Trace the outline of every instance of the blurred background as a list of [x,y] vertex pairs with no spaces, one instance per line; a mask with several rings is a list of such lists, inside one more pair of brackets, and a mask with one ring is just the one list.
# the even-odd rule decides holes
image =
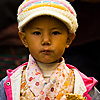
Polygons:
[[28,51],[23,45],[20,40],[18,36],[17,20],[17,11],[18,7],[21,3],[24,0],[1,0],[0,3],[0,80],[4,77],[6,76],[6,70],[9,69],[13,69],[23,63],[27,61]]
[[90,77],[94,77],[99,81],[96,86],[99,90],[100,92],[100,0],[69,0],[75,9],[77,13],[77,16],[79,25],[78,29],[76,33],[76,37],[71,46],[66,51],[64,55],[65,60],[66,58],[66,63],[72,64],[72,65],[76,66],[79,70],[85,74]]
[[[75,9],[77,13],[78,23],[79,23],[79,27],[76,33],[76,37],[71,46],[65,51],[64,55],[63,55],[67,63],[71,64],[78,68],[79,70],[85,74],[90,77],[94,77],[99,81],[100,81],[100,25],[100,0],[67,0],[70,1],[72,5]],[[18,7],[21,3],[24,0],[1,0],[0,3],[0,80],[4,77],[6,76],[6,70],[10,68],[10,69],[14,69],[15,68],[21,64],[27,61],[28,56],[29,52],[28,51],[22,44],[18,36],[17,19],[17,11]],[[98,81],[97,87],[100,91],[100,82],[99,83]]]

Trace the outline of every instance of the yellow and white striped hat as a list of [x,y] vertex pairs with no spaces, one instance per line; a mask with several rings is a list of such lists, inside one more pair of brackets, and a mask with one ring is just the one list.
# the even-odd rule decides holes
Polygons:
[[43,15],[47,15],[54,16],[54,17],[59,19],[60,20],[65,23],[68,28],[70,33],[75,33],[78,27],[77,18],[75,17],[77,17],[76,13],[74,9],[68,1],[64,0],[24,0],[22,4],[19,6],[18,11],[17,17],[18,21],[18,27],[19,31],[22,31],[24,26],[30,21],[36,17]]

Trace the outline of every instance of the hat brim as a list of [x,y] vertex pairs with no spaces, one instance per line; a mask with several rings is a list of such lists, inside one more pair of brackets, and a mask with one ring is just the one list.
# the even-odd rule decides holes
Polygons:
[[19,24],[18,22],[18,27],[20,31],[22,31],[24,26],[29,22],[35,18],[42,15],[49,15],[59,19],[60,20],[65,23],[68,28],[70,33],[75,33],[78,26],[77,24],[77,20],[76,17],[75,17],[69,12],[59,9],[51,7],[41,7],[34,9],[24,12],[23,12],[19,15],[18,16]]

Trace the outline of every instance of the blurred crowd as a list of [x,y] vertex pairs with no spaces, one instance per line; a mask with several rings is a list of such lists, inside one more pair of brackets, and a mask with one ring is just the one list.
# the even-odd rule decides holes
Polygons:
[[[66,63],[67,63],[71,64],[75,66],[82,72],[88,76],[94,76],[99,82],[100,80],[100,52],[100,30],[99,26],[100,20],[100,0],[67,0],[71,2],[77,13],[78,23],[79,23],[79,27],[76,33],[76,37],[72,44],[70,48],[66,49],[66,51],[64,54],[64,58],[66,59]],[[10,68],[14,69],[17,66],[26,61],[27,61],[28,55],[28,51],[22,44],[18,36],[17,21],[17,9],[20,4],[23,0],[1,0],[0,3],[0,44],[0,81],[5,75],[6,77],[6,69]],[[97,87],[100,91],[100,86],[98,82]]]

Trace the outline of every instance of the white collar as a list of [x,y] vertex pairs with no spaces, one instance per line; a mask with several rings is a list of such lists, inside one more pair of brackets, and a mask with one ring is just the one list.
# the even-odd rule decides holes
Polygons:
[[[20,67],[10,78],[11,78],[12,90],[12,94],[13,100],[20,100],[20,91],[21,77],[23,69],[24,66]],[[75,74],[75,82],[74,93],[81,94],[79,95],[84,95],[82,94],[86,92],[86,88],[81,76],[80,75],[76,69],[73,69]],[[17,84],[17,85],[16,86],[16,84]]]
[[74,93],[76,93],[80,95],[84,95],[82,94],[85,93],[87,90],[82,78],[79,73],[76,69],[72,69],[74,70],[75,78],[75,80]]

